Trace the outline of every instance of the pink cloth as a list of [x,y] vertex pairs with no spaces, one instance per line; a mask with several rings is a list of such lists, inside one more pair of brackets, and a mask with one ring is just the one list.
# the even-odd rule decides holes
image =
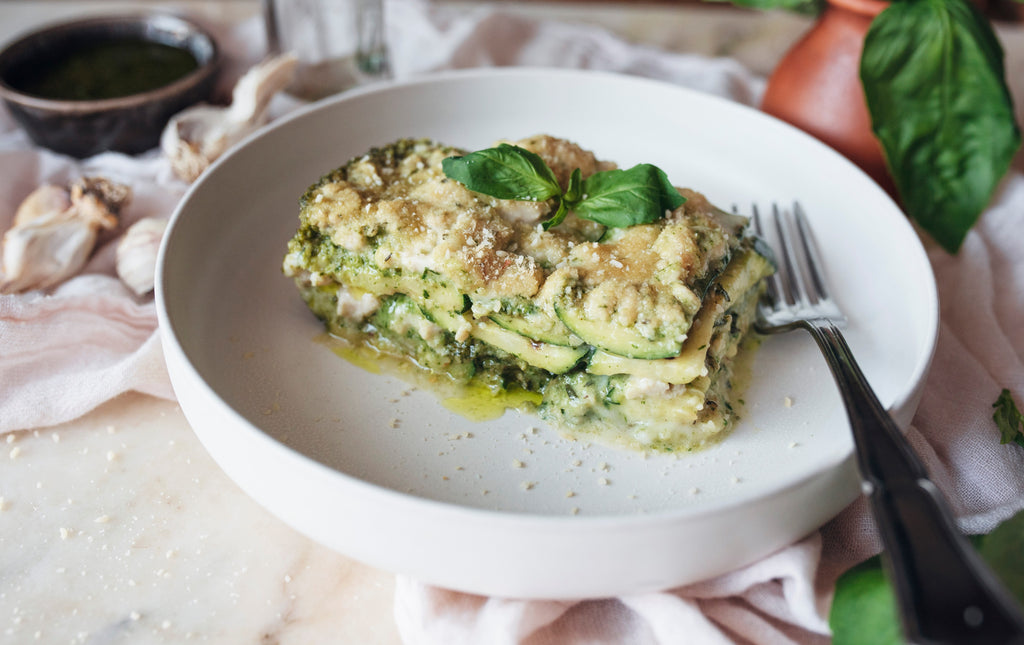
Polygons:
[[120,226],[110,234],[101,234],[96,251],[81,273],[49,292],[33,291],[18,295],[0,294],[0,432],[53,425],[76,418],[126,391],[132,390],[166,398],[173,398],[156,331],[156,312],[152,295],[138,298],[119,281],[114,270],[116,245],[125,228],[141,217],[168,217],[186,187],[171,178],[165,164],[153,155],[136,159],[109,153],[81,162],[32,148],[22,133],[3,115],[0,125],[0,232],[9,228],[18,204],[41,183],[65,184],[83,175],[100,175],[132,187],[135,196],[122,213]]

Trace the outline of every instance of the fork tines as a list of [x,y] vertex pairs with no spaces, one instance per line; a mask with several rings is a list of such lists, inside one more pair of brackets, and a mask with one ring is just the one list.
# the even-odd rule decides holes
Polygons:
[[776,203],[771,206],[770,225],[763,221],[761,213],[756,204],[752,206],[752,220],[755,233],[776,250],[778,271],[767,279],[768,299],[772,307],[778,310],[785,306],[806,317],[827,317],[840,324],[845,323],[845,318],[832,298],[824,274],[824,263],[807,216],[799,202],[794,202],[791,210],[780,209]]

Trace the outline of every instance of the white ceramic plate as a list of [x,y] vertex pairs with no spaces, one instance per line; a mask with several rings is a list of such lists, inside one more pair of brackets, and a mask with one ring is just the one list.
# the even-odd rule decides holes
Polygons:
[[157,295],[167,365],[183,410],[202,442],[230,477],[271,512],[321,543],[372,565],[447,587],[491,595],[556,598],[604,596],[670,587],[726,572],[762,557],[806,535],[843,509],[858,493],[846,417],[826,367],[809,337],[800,333],[766,340],[756,358],[745,418],[723,444],[688,457],[651,457],[563,440],[533,416],[510,413],[495,421],[473,422],[447,410],[433,394],[386,375],[368,373],[339,358],[321,341],[322,329],[279,269],[287,241],[297,226],[297,199],[319,176],[371,148],[404,137],[427,137],[471,149],[543,132],[566,137],[622,165],[655,162],[677,183],[700,189],[719,205],[801,201],[812,219],[838,299],[850,317],[848,340],[881,400],[906,424],[915,409],[937,336],[937,297],[929,264],[916,235],[894,203],[853,165],[811,138],[754,110],[659,82],[597,73],[545,70],[488,70],[455,73],[353,93],[303,111],[253,138],[215,165],[189,192],[173,219],[160,254]]

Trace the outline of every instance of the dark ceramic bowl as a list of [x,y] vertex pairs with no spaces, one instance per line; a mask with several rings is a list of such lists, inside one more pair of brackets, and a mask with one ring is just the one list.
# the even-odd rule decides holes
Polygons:
[[[144,152],[158,145],[161,132],[169,119],[184,108],[208,98],[215,82],[219,64],[218,48],[212,36],[200,27],[182,18],[165,14],[89,18],[47,27],[15,40],[0,53],[0,96],[13,116],[26,130],[33,141],[44,147],[79,158],[110,150],[133,154]],[[110,98],[48,98],[30,88],[28,81],[36,78],[48,66],[55,66],[72,53],[118,43],[142,41],[188,51],[194,59],[195,69],[157,88]],[[143,69],[144,74],[160,71],[158,65]]]

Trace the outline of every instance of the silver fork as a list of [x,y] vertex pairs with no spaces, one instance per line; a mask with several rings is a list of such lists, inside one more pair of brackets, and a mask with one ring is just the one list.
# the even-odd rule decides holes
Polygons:
[[[883,557],[895,594],[905,637],[912,643],[977,643],[981,644],[1024,643],[1024,620],[1020,607],[957,529],[951,511],[890,415],[886,412],[867,382],[841,332],[846,320],[829,294],[820,258],[806,215],[797,202],[791,212],[772,207],[772,237],[778,238],[778,272],[768,280],[767,292],[759,307],[756,331],[767,335],[803,328],[809,331],[822,351],[842,395],[854,437],[858,467],[885,549]],[[755,205],[753,211],[754,232],[765,239],[764,223]]]

